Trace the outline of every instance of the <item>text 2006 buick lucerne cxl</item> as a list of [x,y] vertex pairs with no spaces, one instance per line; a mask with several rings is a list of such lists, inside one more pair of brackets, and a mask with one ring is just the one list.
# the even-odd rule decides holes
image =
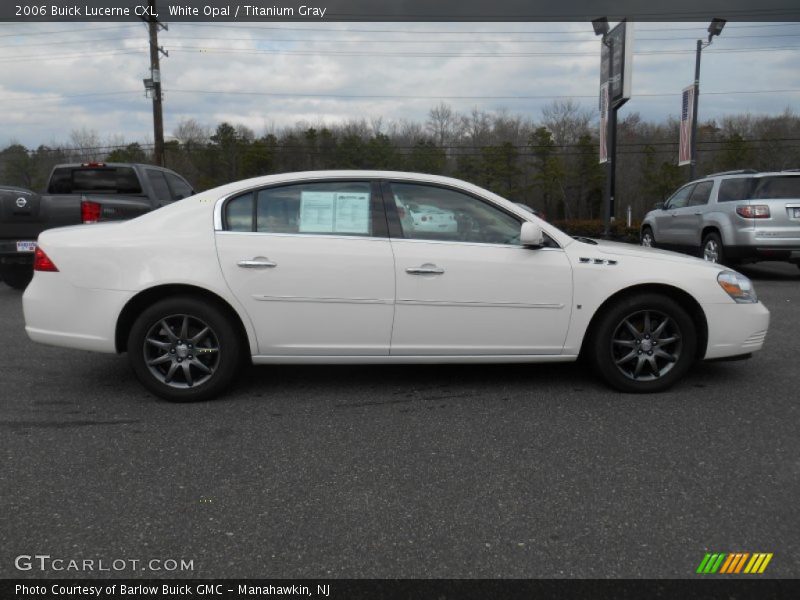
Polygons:
[[35,275],[23,298],[26,332],[36,342],[108,353],[127,353],[135,374],[150,391],[171,401],[200,400],[218,395],[235,380],[237,369],[247,359],[257,364],[561,362],[584,355],[608,384],[624,392],[656,392],[675,384],[696,360],[745,356],[763,347],[770,317],[747,277],[719,265],[669,252],[616,243],[574,239],[519,206],[486,190],[455,179],[408,173],[369,171],[324,171],[264,176],[209,190],[127,222],[59,228],[41,234],[35,258]]

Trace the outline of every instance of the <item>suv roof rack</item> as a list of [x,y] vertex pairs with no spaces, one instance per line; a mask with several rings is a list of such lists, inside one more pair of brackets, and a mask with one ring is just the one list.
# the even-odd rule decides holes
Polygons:
[[760,172],[754,169],[741,169],[737,170],[733,170],[721,172],[713,173],[705,176],[706,178],[711,177],[732,175],[745,174],[755,174]]

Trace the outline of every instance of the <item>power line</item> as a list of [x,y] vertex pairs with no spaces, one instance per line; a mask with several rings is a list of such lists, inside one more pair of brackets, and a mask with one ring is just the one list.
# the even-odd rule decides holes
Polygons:
[[[25,33],[0,34],[0,38],[9,37],[37,36],[38,35],[55,35],[63,33],[69,33],[78,34],[83,33],[84,30],[72,28],[68,30],[46,31],[29,32]],[[126,25],[95,27],[89,28],[90,31],[109,30],[114,30],[127,28],[135,26],[135,24],[128,24]]]
[[[234,91],[200,90],[192,89],[175,89],[171,88],[164,91],[171,93],[184,93],[218,95],[238,95],[276,97],[344,98],[363,99],[474,99],[492,100],[541,99],[597,98],[597,94],[585,95],[572,94],[568,95],[520,95],[498,96],[464,95],[411,95],[389,94],[329,94],[325,93],[315,94],[284,92]],[[799,93],[800,89],[781,89],[779,90],[743,90],[721,91],[704,91],[703,95],[763,94],[786,93]],[[656,97],[679,96],[681,91],[673,92],[631,94],[635,97]]]
[[[596,94],[531,95],[437,95],[365,94],[361,95],[355,94],[275,92],[245,91],[230,91],[179,89],[164,89],[165,93],[182,93],[212,95],[255,96],[289,98],[331,98],[354,99],[385,99],[392,100],[401,99],[424,100],[507,100],[564,99],[579,98],[596,99]],[[31,101],[50,102],[82,98],[121,95],[138,95],[142,92],[132,90],[101,92],[52,96],[42,96],[32,95],[0,100],[0,104]],[[800,89],[771,89],[767,90],[748,90],[704,91],[703,95],[748,95],[759,94],[800,93]],[[680,96],[680,91],[673,92],[649,93],[634,93],[633,98],[648,97],[661,97]]]

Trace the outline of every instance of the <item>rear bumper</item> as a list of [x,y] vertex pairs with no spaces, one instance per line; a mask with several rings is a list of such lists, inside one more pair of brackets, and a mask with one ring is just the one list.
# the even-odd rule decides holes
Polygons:
[[16,252],[16,241],[10,241],[4,240],[0,242],[0,266],[8,265],[15,266],[32,266],[34,259],[34,252]]
[[115,335],[119,313],[133,294],[129,292],[75,287],[67,281],[62,273],[36,272],[32,281],[28,286],[23,296],[23,308],[26,332],[32,341],[50,345],[116,354]]
[[753,304],[739,304],[733,303],[705,305],[704,309],[708,326],[708,343],[704,359],[714,359],[739,356],[761,350],[765,341],[770,319],[770,314],[768,310],[761,302]]
[[758,244],[751,246],[729,246],[725,247],[725,253],[728,258],[735,259],[769,260],[792,261],[800,262],[800,245],[793,240],[791,245]]

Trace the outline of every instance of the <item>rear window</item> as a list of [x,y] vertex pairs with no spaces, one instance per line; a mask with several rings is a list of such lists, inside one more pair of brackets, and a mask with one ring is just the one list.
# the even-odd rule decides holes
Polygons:
[[726,179],[721,182],[718,197],[718,202],[735,201],[753,199],[800,199],[800,176],[773,176],[769,177],[755,177]]
[[57,194],[90,193],[96,192],[126,194],[141,194],[142,190],[134,169],[129,167],[101,167],[97,168],[63,167],[54,171],[49,184],[48,193]]

